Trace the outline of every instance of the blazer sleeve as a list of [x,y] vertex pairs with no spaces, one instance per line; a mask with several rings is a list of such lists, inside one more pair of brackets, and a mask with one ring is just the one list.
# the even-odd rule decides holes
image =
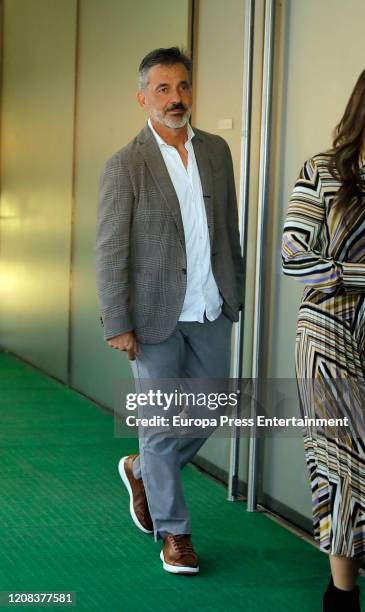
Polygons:
[[134,201],[134,194],[129,174],[128,169],[118,157],[114,156],[104,164],[100,182],[100,194],[97,227],[96,250],[96,274],[102,323],[104,327],[104,339],[108,339],[133,329],[128,307],[129,293],[128,272],[130,231]]
[[240,307],[242,307],[242,294],[243,290],[245,273],[244,272],[244,265],[240,240],[239,225],[237,201],[235,186],[232,156],[228,145],[224,140],[226,149],[227,176],[228,184],[228,225],[231,249],[235,272]]
[[331,257],[327,257],[322,254],[318,245],[319,239],[325,220],[325,194],[322,186],[320,174],[314,160],[310,159],[304,164],[292,193],[285,221],[282,242],[282,268],[285,275],[293,277],[309,286],[315,287],[324,293],[333,293],[340,285],[350,291],[365,291],[365,264],[349,262],[338,261]]

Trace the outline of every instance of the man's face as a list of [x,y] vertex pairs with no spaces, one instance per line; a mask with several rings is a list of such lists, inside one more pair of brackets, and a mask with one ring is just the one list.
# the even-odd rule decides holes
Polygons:
[[138,92],[137,97],[139,103],[149,114],[152,119],[167,127],[176,129],[185,126],[189,119],[191,114],[192,95],[188,72],[183,64],[175,64],[171,66],[167,66],[159,64],[151,68],[148,73],[148,83],[143,91]]

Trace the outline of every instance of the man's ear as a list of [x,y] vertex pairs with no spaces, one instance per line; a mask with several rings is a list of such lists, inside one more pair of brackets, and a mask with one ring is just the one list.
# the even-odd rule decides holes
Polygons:
[[141,108],[146,109],[146,98],[145,94],[143,90],[139,90],[137,93],[136,97],[137,101],[141,107]]

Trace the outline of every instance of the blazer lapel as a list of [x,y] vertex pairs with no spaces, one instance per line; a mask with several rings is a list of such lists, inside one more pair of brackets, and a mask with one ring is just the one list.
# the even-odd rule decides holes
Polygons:
[[161,194],[175,221],[182,244],[185,250],[185,237],[180,207],[177,195],[158,145],[148,127],[142,130],[143,139],[140,143],[140,149],[142,154],[154,180]]
[[213,185],[211,165],[207,146],[204,142],[203,138],[194,130],[195,134],[192,140],[195,155],[200,176],[206,213],[210,241],[211,247],[213,243],[214,227],[213,191]]
[[[172,182],[160,150],[150,129],[146,125],[139,135],[140,150],[155,182],[167,206],[170,210],[176,224],[181,242],[185,250],[185,237],[179,202]],[[201,181],[208,227],[210,241],[211,247],[213,243],[214,227],[213,188],[212,172],[208,147],[204,140],[200,135],[198,130],[194,130],[195,134],[192,140],[195,155]]]

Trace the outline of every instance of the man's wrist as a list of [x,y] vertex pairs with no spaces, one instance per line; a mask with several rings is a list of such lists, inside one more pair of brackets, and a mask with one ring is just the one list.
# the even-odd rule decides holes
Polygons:
[[104,340],[109,340],[120,335],[124,333],[131,332],[134,330],[134,326],[133,326],[129,316],[127,315],[123,317],[118,317],[112,318],[103,316],[104,336]]

